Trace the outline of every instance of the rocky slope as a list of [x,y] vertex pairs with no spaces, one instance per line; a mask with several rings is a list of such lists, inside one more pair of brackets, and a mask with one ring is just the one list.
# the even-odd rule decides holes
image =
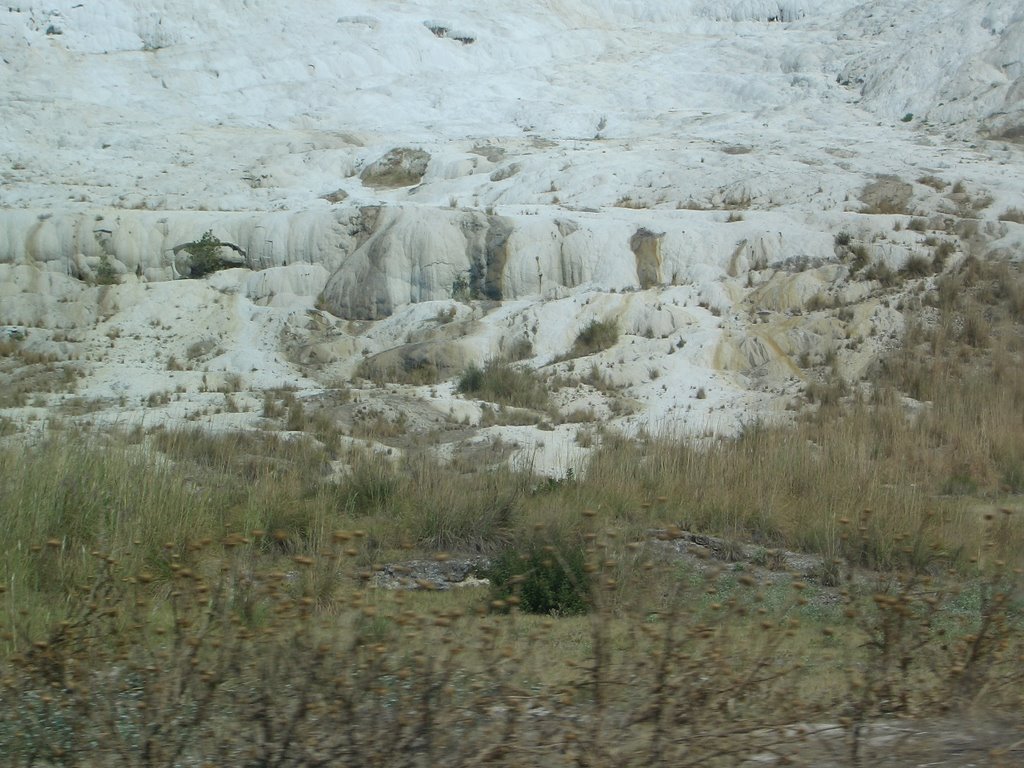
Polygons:
[[[556,403],[532,425],[482,426],[480,434],[512,442],[517,458],[554,475],[582,465],[581,422],[591,419],[621,428],[729,434],[754,418],[783,418],[828,365],[852,382],[901,334],[902,301],[967,256],[1019,258],[1024,231],[1020,177],[1024,123],[1024,13],[1013,2],[950,0],[718,2],[518,0],[496,9],[469,2],[306,2],[187,3],[111,1],[100,4],[27,2],[0,10],[0,156],[0,321],[6,331],[4,422],[30,431],[52,416],[124,424],[197,421],[218,429],[269,424],[262,391],[286,386],[315,411],[346,399],[349,411],[430,431],[487,424],[492,407],[457,395],[453,379],[470,362],[505,356],[546,375]],[[188,249],[210,231],[229,269],[198,280]],[[581,353],[576,338],[593,321],[616,323],[620,333],[613,347]]]

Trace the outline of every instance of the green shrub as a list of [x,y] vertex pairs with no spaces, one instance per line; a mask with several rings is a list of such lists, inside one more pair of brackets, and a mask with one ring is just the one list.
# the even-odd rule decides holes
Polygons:
[[485,376],[484,369],[475,364],[471,364],[462,374],[457,383],[456,388],[459,393],[474,395],[482,393],[485,388]]
[[616,320],[593,320],[579,333],[574,343],[572,351],[574,355],[579,356],[592,354],[609,348],[618,342],[619,330]]
[[222,244],[220,240],[213,235],[212,230],[208,230],[202,236],[199,241],[189,244],[186,249],[191,257],[190,265],[192,278],[200,278],[219,270],[224,269],[226,265],[219,255],[219,250]]
[[462,394],[469,395],[493,402],[522,408],[545,409],[548,404],[548,391],[533,369],[519,368],[499,360],[491,360],[482,368],[472,363],[463,373],[457,383],[457,391]]
[[562,541],[545,544],[534,542],[525,547],[514,547],[504,551],[492,564],[486,575],[491,582],[492,600],[507,601],[511,598],[518,598],[520,609],[527,613],[564,616],[584,614],[590,610],[589,580],[586,571],[586,554],[582,544]]

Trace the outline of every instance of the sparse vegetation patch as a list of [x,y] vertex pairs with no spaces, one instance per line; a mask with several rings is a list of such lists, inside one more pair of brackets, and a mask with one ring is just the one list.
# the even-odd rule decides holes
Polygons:
[[547,388],[535,372],[531,369],[516,366],[500,360],[495,359],[489,361],[482,367],[472,364],[463,372],[457,383],[457,391],[462,394],[509,406],[542,410],[548,407],[549,395]]
[[881,215],[892,214],[909,214],[908,206],[913,196],[913,186],[895,177],[882,177],[866,186],[861,193],[861,200],[864,205],[863,212],[867,214]]
[[1002,221],[1013,222],[1019,224],[1024,224],[1024,211],[1018,208],[1009,208],[998,216],[999,220]]
[[618,323],[614,319],[602,320],[595,319],[586,325],[577,336],[572,348],[572,356],[578,357],[597,353],[613,346],[617,343],[619,336],[619,330]]

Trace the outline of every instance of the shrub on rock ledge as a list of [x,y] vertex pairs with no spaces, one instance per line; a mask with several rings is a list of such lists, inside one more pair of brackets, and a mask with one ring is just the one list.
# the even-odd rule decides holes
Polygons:
[[187,244],[183,249],[190,255],[189,264],[190,276],[194,278],[200,278],[230,266],[220,255],[220,250],[223,244],[220,240],[213,235],[212,230],[207,230],[197,242]]

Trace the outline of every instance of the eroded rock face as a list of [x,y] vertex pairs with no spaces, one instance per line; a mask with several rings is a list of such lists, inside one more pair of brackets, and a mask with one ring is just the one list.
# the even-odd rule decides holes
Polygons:
[[328,278],[327,270],[320,264],[303,264],[290,267],[277,267],[255,272],[245,281],[245,295],[257,305],[268,306],[280,305],[287,306],[294,297],[319,295]]
[[182,275],[176,270],[176,246],[197,240],[208,230],[220,241],[237,245],[245,255],[244,266],[258,270],[300,262],[320,264],[332,272],[368,237],[375,225],[377,207],[347,207],[339,205],[329,209],[256,213],[252,212],[151,211],[111,209],[55,214],[28,209],[0,211],[0,264],[26,264],[85,280],[93,279],[98,265],[105,257],[117,274],[133,273],[150,282],[175,279]]
[[617,288],[637,285],[636,270],[630,262],[626,232],[617,232],[617,241],[598,238],[595,233],[563,220],[507,218],[472,211],[408,208],[383,208],[374,233],[332,276],[323,294],[327,306],[339,316],[351,319],[374,320],[390,315],[399,305],[451,298],[499,300],[543,293],[555,286],[571,288],[597,278]]
[[454,298],[502,300],[554,296],[584,286],[617,291],[687,283],[702,283],[740,274],[751,268],[798,258],[810,248],[820,250],[823,257],[831,255],[832,245],[827,233],[808,243],[806,233],[767,232],[759,227],[727,229],[699,229],[684,225],[659,233],[622,219],[594,216],[579,217],[497,216],[474,210],[394,206],[377,209],[373,217],[362,216],[362,221],[372,223],[373,231],[333,273],[324,290],[324,305],[334,314],[347,319],[374,320],[386,317],[405,304]]
[[[994,137],[1004,133],[1023,124],[1024,118],[1020,97],[1024,89],[1024,19],[1017,4],[986,0],[961,4],[956,12],[947,14],[879,13],[879,8],[863,3],[851,4],[841,23],[844,28],[856,27],[873,36],[877,43],[851,57],[839,74],[839,83],[858,87],[864,107],[891,120],[942,122],[948,125],[978,123]],[[930,40],[928,47],[905,45],[910,38]]]
[[[698,221],[661,221],[658,230],[636,223],[637,215],[558,211],[553,217],[522,213],[498,216],[481,210],[412,205],[336,206],[314,210],[273,213],[116,211],[45,216],[31,211],[0,211],[0,263],[30,266],[92,284],[105,269],[119,281],[130,275],[148,283],[187,277],[185,266],[176,260],[176,250],[210,230],[218,240],[238,246],[239,265],[258,272],[296,264],[318,265],[317,281],[324,277],[322,306],[342,319],[375,320],[390,316],[400,306],[443,299],[509,300],[527,297],[552,298],[578,288],[623,291],[692,283],[707,284],[799,258],[832,258],[833,246],[828,232],[810,232],[796,223],[791,231],[772,231],[755,222],[738,222],[726,227],[708,227]],[[265,302],[283,291],[267,289]]]
[[381,209],[374,232],[331,277],[325,288],[324,299],[328,308],[339,316],[352,319],[373,320],[388,316],[401,304],[448,298],[457,279],[469,274],[471,244],[486,228],[484,217],[440,210],[431,211],[429,215],[403,215],[402,210]]

